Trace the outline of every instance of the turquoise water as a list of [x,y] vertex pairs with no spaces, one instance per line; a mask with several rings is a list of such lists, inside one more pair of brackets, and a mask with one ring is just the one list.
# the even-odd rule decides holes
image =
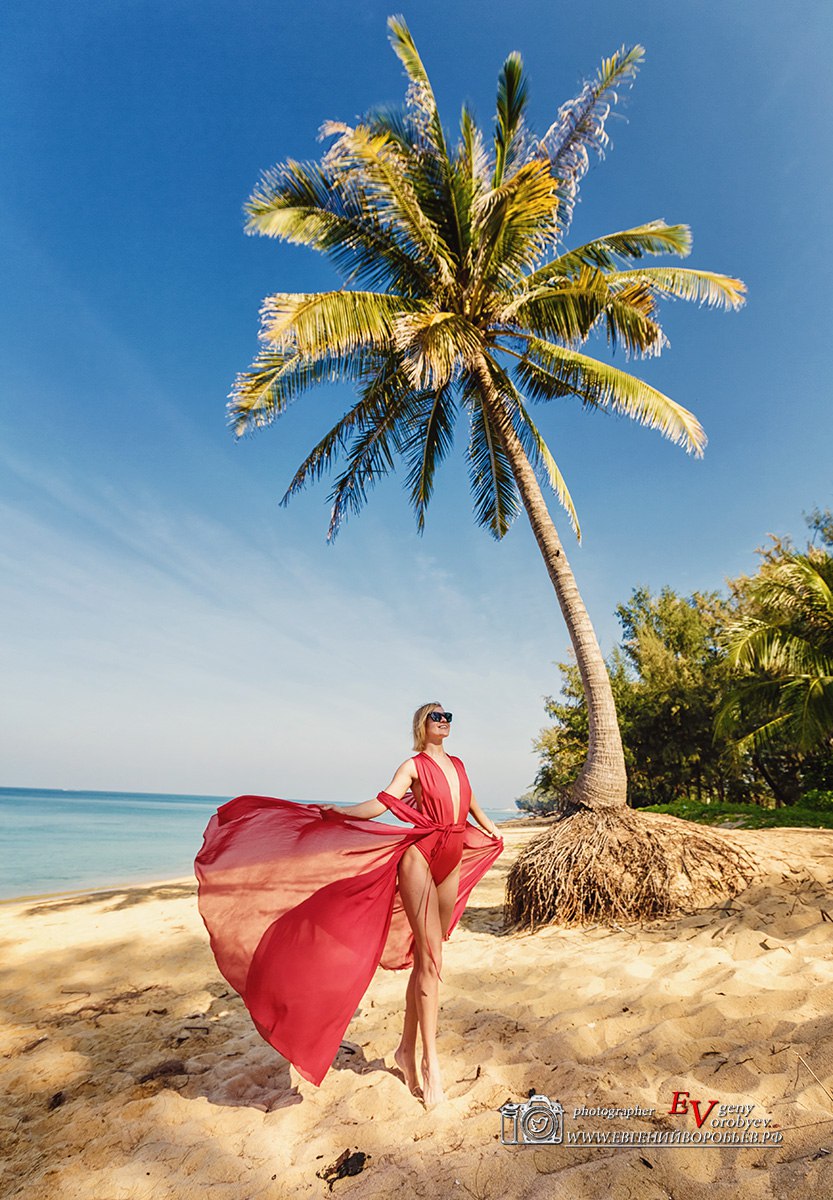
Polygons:
[[[147,882],[192,875],[194,858],[201,847],[204,829],[216,808],[231,797],[107,792],[0,788],[0,814],[3,852],[0,856],[0,900],[26,896]],[[516,810],[484,810],[496,822],[518,814]],[[378,820],[399,823],[388,814]]]

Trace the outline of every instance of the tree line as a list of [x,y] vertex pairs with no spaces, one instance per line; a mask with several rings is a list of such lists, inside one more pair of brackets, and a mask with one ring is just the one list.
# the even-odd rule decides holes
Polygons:
[[[628,602],[616,606],[623,637],[607,660],[621,731],[629,781],[629,804],[638,808],[681,801],[794,806],[833,787],[833,511],[815,509],[805,519],[812,535],[802,552],[789,539],[770,535],[769,544],[756,550],[761,560],[754,575],[727,580],[728,594],[696,592],[685,598],[666,586],[655,596],[646,587],[635,588]],[[546,711],[553,723],[541,731],[534,744],[541,759],[532,790],[516,802],[525,811],[550,815],[566,808],[576,778],[587,755],[588,720],[585,696],[576,663],[560,662],[561,696],[546,698]]]

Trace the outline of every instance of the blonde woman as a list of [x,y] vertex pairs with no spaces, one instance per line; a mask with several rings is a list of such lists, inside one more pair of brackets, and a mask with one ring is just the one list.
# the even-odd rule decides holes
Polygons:
[[[445,1099],[436,1044],[442,947],[461,916],[471,890],[504,848],[498,829],[476,804],[462,760],[444,751],[453,718],[437,701],[420,706],[413,717],[414,754],[399,766],[387,788],[374,799],[346,808],[298,803],[269,797],[241,796],[222,806],[210,821],[195,866],[199,887],[199,906],[220,971],[242,997],[259,1033],[309,1081],[319,1086],[330,1067],[337,1064],[343,1036],[377,968],[412,969],[407,987],[403,1033],[393,1057],[410,1091],[429,1107]],[[371,821],[387,809],[405,823],[404,827]],[[416,1066],[416,1032],[422,1036],[421,1081]]]
[[442,941],[447,939],[458,894],[466,824],[469,814],[492,839],[501,840],[497,826],[483,813],[472,792],[462,760],[445,752],[444,744],[451,731],[452,714],[436,701],[418,707],[413,719],[415,757],[407,758],[397,769],[386,789],[375,799],[340,811],[345,815],[368,819],[388,809],[408,820],[410,815],[394,802],[411,792],[421,813],[433,819],[437,827],[405,850],[398,867],[399,893],[414,936],[414,963],[406,993],[406,1008],[402,1039],[393,1056],[413,1094],[419,1090],[416,1068],[416,1037],[418,1028],[422,1039],[422,1096],[427,1106],[444,1099],[436,1042]]

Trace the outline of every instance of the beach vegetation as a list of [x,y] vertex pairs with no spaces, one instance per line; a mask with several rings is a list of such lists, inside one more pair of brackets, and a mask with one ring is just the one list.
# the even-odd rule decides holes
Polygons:
[[[807,520],[814,539],[800,554],[788,539],[771,536],[769,545],[756,550],[762,562],[756,575],[728,580],[729,595],[695,593],[684,599],[665,586],[657,597],[644,588],[636,588],[629,602],[616,607],[623,634],[607,663],[618,711],[629,778],[631,803],[648,811],[664,812],[707,824],[731,823],[754,827],[825,824],[833,787],[833,731],[826,718],[831,673],[830,631],[831,557],[825,547],[833,546],[833,526],[829,512],[814,511]],[[562,680],[560,697],[548,697],[545,708],[553,723],[541,730],[534,744],[539,756],[539,769],[531,791],[517,801],[520,810],[537,815],[556,815],[569,803],[570,789],[586,750],[588,731],[586,704],[574,663],[557,663]],[[772,656],[763,664],[758,654],[740,654],[751,646],[760,645]],[[763,723],[770,724],[763,737],[755,736]]]
[[733,679],[716,718],[716,735],[729,735],[738,751],[748,751],[780,804],[791,805],[798,803],[821,759],[829,764],[833,756],[833,553],[833,523],[830,512],[814,512],[808,521],[822,545],[809,544],[802,553],[778,538],[762,554],[763,561],[756,575],[735,580],[736,614],[724,633],[729,665],[733,668]]
[[[620,722],[629,781],[629,801],[636,809],[689,797],[708,802],[747,800],[767,790],[726,736],[715,740],[714,721],[732,674],[720,637],[732,614],[731,604],[714,592],[681,597],[667,586],[656,596],[643,586],[616,609],[623,636],[606,661]],[[573,780],[587,747],[587,710],[575,663],[556,663],[561,676],[561,696],[546,698],[545,709],[553,723],[540,731],[534,745],[540,757],[533,795],[525,806],[534,811],[536,795],[567,807]]]
[[392,45],[409,79],[404,106],[376,108],[353,124],[329,120],[320,131],[328,146],[318,162],[287,161],[265,172],[246,205],[248,231],[320,251],[344,280],[336,291],[272,294],[262,304],[260,354],[234,381],[229,407],[231,425],[238,436],[275,422],[301,394],[320,384],[349,381],[356,398],[295,470],[282,502],[334,469],[328,538],[334,538],[348,516],[361,510],[374,484],[401,463],[418,530],[423,530],[439,467],[451,451],[455,426],[466,426],[466,460],[476,522],[501,540],[521,511],[526,512],[568,629],[587,706],[587,752],[572,784],[564,821],[528,846],[509,872],[506,916],[521,926],[556,920],[634,919],[671,910],[681,897],[732,893],[748,878],[743,860],[702,830],[692,850],[686,824],[657,816],[649,826],[627,802],[627,773],[614,696],[605,660],[543,491],[551,490],[580,541],[579,515],[551,444],[533,418],[532,406],[575,402],[594,412],[624,415],[660,433],[696,457],[703,454],[706,435],[696,415],[642,379],[583,349],[592,336],[636,359],[658,355],[668,343],[658,317],[661,302],[675,298],[732,310],[745,302],[741,280],[705,269],[645,264],[647,257],[689,255],[692,242],[689,226],[657,218],[568,247],[567,239],[580,186],[593,157],[605,155],[608,117],[643,60],[643,47],[620,48],[606,59],[539,137],[528,124],[528,83],[519,53],[509,53],[499,74],[494,130],[483,131],[465,104],[454,136],[442,122],[430,80],[403,18],[388,20]]
[[729,828],[765,829],[780,828],[833,828],[833,792],[828,792],[826,802],[819,805],[816,793],[807,793],[798,804],[788,807],[771,805],[718,803],[705,803],[694,800],[683,800],[664,805],[651,806],[647,811],[671,814],[686,820],[708,825]]

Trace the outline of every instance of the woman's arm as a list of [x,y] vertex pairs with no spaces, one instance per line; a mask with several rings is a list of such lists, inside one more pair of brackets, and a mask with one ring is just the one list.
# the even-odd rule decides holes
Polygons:
[[324,810],[337,812],[345,816],[362,819],[371,819],[379,815],[385,811],[385,806],[376,798],[348,807],[330,806],[326,805],[320,806]]
[[493,837],[500,839],[502,835],[493,821],[483,813],[483,812],[472,793],[469,811],[476,821],[484,830],[488,834]]
[[[323,810],[337,812],[343,815],[360,819],[371,819],[386,811],[386,806],[376,798],[345,808],[329,805],[318,806]],[[409,789],[416,778],[416,771],[412,759],[408,759],[399,766],[385,792],[397,799],[401,799]]]

